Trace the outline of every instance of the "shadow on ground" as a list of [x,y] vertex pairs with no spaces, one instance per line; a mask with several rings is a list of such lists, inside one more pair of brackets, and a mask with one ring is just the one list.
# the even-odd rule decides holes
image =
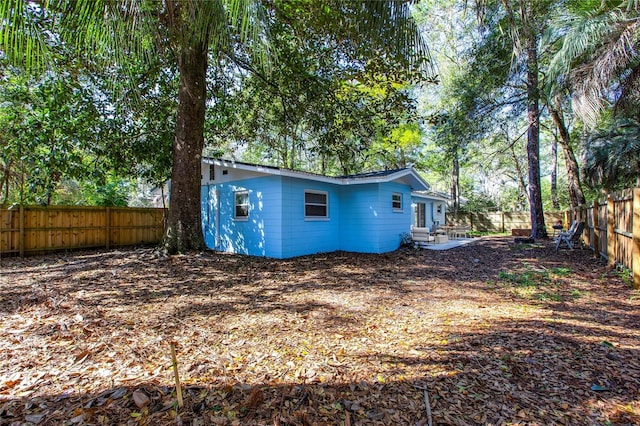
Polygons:
[[[563,424],[567,425],[640,424],[640,356],[638,295],[616,274],[583,250],[554,252],[551,243],[516,245],[506,238],[489,238],[449,251],[403,250],[379,256],[336,252],[281,261],[210,253],[158,258],[150,249],[88,252],[23,259],[2,259],[0,285],[0,326],[5,337],[0,350],[0,424],[241,424],[245,425],[388,424],[426,425],[428,418],[426,395],[435,425]],[[167,341],[178,341],[178,356],[186,404],[178,410]]]

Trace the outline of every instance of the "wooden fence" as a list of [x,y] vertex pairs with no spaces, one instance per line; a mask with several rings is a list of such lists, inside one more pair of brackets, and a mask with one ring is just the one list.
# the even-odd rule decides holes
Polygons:
[[0,209],[0,255],[12,254],[21,256],[53,251],[102,247],[107,249],[119,246],[154,244],[160,242],[164,229],[164,209],[158,208],[87,207],[83,206],[51,206],[47,207],[33,206]]
[[[552,224],[558,220],[562,220],[566,228],[573,220],[585,222],[585,230],[582,237],[583,243],[593,250],[594,258],[605,258],[610,266],[621,265],[632,271],[633,276],[634,288],[640,288],[640,188],[634,188],[611,194],[600,200],[563,212],[545,213],[545,222],[548,234],[553,235]],[[446,220],[468,225],[475,231],[502,232],[510,232],[514,229],[531,229],[529,212],[493,212],[491,213],[461,213],[457,215],[448,215]]]
[[[509,233],[514,229],[531,229],[530,213],[528,212],[491,212],[469,213],[460,212],[456,215],[451,215],[447,212],[447,222],[451,221],[460,224],[464,224],[470,226],[472,230],[476,231],[485,232]],[[565,213],[561,212],[545,213],[545,223],[547,227],[547,231],[550,235],[553,234],[552,225],[558,220],[562,220],[565,224]]]
[[607,260],[610,266],[621,265],[633,272],[634,288],[640,288],[640,187],[610,194],[605,198],[586,205],[582,205],[567,212],[568,215],[576,220],[585,222],[585,232],[583,236],[583,242],[592,249],[596,258],[602,257]]

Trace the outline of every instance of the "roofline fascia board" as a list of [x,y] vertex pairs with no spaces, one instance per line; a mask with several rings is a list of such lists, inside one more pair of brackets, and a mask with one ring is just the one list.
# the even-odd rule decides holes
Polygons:
[[412,192],[412,197],[420,198],[424,199],[435,200],[445,202],[449,202],[450,200],[446,198],[435,196],[429,195],[419,194]]
[[407,168],[385,176],[379,177],[349,178],[338,178],[279,168],[275,167],[245,164],[245,163],[231,161],[214,159],[207,157],[203,157],[203,162],[223,167],[235,168],[240,170],[251,171],[279,176],[291,177],[347,186],[348,185],[374,183],[386,183],[411,174],[417,182],[428,190],[430,188],[427,182],[412,168]]

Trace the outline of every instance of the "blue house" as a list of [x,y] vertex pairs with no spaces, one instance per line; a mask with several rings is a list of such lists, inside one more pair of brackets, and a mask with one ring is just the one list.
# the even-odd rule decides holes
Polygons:
[[401,242],[401,234],[410,232],[411,225],[430,226],[436,221],[444,222],[446,202],[428,194],[429,185],[411,168],[337,177],[331,177],[274,167],[205,158],[202,163],[202,183],[201,190],[203,230],[207,246],[213,250],[276,258],[287,258],[315,253],[341,250],[350,252],[381,253],[396,250]]

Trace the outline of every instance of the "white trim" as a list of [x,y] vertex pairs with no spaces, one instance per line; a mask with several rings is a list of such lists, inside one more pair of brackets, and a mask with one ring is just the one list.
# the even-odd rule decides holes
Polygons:
[[390,174],[380,176],[344,178],[325,176],[321,175],[266,166],[254,165],[239,163],[232,161],[203,158],[204,164],[211,164],[232,169],[257,172],[272,175],[288,177],[341,185],[348,185],[391,182],[406,177],[412,181],[410,186],[415,190],[427,190],[430,188],[428,183],[412,168],[402,169]]
[[450,199],[441,196],[433,195],[422,194],[418,192],[413,191],[411,194],[411,197],[419,198],[425,200],[434,201],[434,200],[446,203],[450,201]]
[[[393,192],[392,195],[392,210],[395,212],[403,212],[403,194],[399,192]],[[399,195],[399,201],[400,207],[395,207],[394,205],[396,202],[395,197]]]
[[[249,217],[250,212],[249,191],[245,189],[240,190],[236,190],[233,192],[234,198],[234,212],[233,219],[237,221],[247,221]],[[246,194],[247,199],[246,208],[247,212],[246,216],[237,216],[237,207],[246,205],[244,204],[237,204],[237,196],[240,194]]]

